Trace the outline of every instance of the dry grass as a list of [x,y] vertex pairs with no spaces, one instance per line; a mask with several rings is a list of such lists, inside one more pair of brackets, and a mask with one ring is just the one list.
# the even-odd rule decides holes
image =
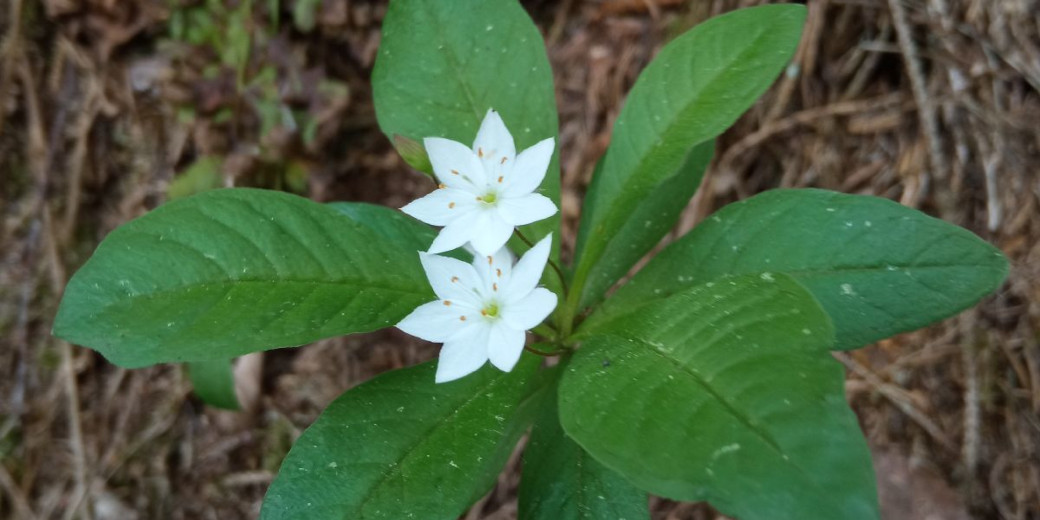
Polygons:
[[[150,1],[70,0],[9,0],[0,14],[0,215],[0,396],[0,518],[254,518],[267,484],[291,441],[337,393],[381,371],[429,359],[436,349],[391,332],[325,341],[303,349],[270,352],[241,375],[259,386],[249,414],[214,413],[196,402],[180,369],[168,366],[129,372],[113,367],[91,351],[61,343],[47,333],[64,282],[108,230],[160,203],[172,173],[215,142],[219,152],[240,158],[227,173],[233,182],[256,167],[242,151],[259,137],[232,131],[204,117],[189,125],[177,122],[174,107],[195,102],[183,89],[191,64],[168,61],[154,46],[167,12]],[[1034,0],[815,0],[795,63],[764,99],[722,137],[710,174],[676,229],[678,235],[724,204],[769,188],[810,186],[889,197],[970,229],[1000,247],[1013,260],[1011,278],[998,294],[954,319],[838,357],[849,369],[847,391],[876,455],[886,518],[1039,518],[1040,514],[1040,180],[1040,5]],[[525,2],[548,39],[560,106],[565,226],[574,231],[583,192],[627,89],[664,40],[703,19],[755,1],[568,0]],[[367,83],[383,10],[382,2],[328,1],[314,33],[289,37],[290,51],[350,87],[350,101],[325,128],[324,138],[309,148],[285,142],[279,152],[310,165],[309,191],[318,200],[345,199],[400,205],[423,186],[396,157],[375,126]],[[498,487],[467,518],[514,518],[516,460]],[[655,518],[712,518],[705,506],[654,501]]]

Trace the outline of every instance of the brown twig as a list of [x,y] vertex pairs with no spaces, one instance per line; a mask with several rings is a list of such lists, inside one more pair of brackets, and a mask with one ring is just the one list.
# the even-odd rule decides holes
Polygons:
[[930,160],[932,164],[933,172],[938,179],[946,179],[949,174],[949,167],[944,154],[944,148],[935,108],[931,98],[928,94],[926,82],[921,66],[919,52],[912,35],[906,12],[901,0],[887,0],[897,34],[897,38],[904,58],[915,101],[918,107],[918,114],[921,126],[928,140]]
[[914,405],[911,399],[901,388],[883,381],[873,372],[859,363],[850,356],[842,352],[833,352],[834,357],[864,380],[879,393],[891,402],[902,412],[914,421],[942,446],[953,453],[958,451],[957,445],[945,434],[939,426]]

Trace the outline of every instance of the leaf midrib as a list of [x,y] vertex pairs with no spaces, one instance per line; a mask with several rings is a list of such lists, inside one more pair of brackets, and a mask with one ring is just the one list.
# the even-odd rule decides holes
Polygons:
[[406,447],[401,457],[397,458],[396,463],[385,470],[377,481],[368,487],[362,501],[351,511],[345,513],[356,513],[361,519],[366,504],[374,498],[375,491],[384,485],[391,477],[399,472],[404,463],[420,446],[429,441],[430,436],[436,431],[449,424],[448,419],[457,417],[463,409],[467,408],[476,400],[484,395],[486,391],[500,382],[505,377],[500,375],[494,378],[459,405],[443,419],[436,421],[419,435],[414,443]]
[[239,284],[304,285],[341,286],[349,287],[364,286],[361,288],[370,288],[393,292],[412,293],[418,295],[432,294],[432,291],[415,291],[415,285],[407,289],[389,285],[375,284],[367,281],[345,280],[323,281],[283,279],[268,280],[254,279],[238,279],[220,282],[208,282],[188,284],[162,290],[138,293],[131,295],[122,294],[112,303],[120,303],[137,300],[150,300],[192,289],[207,289]]
[[[688,375],[714,398],[732,416],[763,441],[763,443],[776,453],[778,460],[783,464],[793,468],[815,489],[820,492],[818,496],[828,496],[825,491],[816,480],[812,478],[810,473],[799,465],[794,463],[792,458],[786,455],[777,441],[766,431],[758,427],[729,403],[713,386],[680,361],[670,356],[645,340],[640,338],[613,336],[619,339],[633,341],[643,346],[647,350],[672,364]],[[842,508],[838,505],[831,503],[839,512]]]
[[[897,264],[888,264],[901,268],[894,271],[890,271],[884,267],[853,267],[833,269],[807,269],[791,271],[780,268],[774,269],[753,270],[738,272],[727,272],[710,278],[694,279],[692,284],[687,286],[691,288],[709,281],[730,276],[742,276],[766,273],[785,274],[797,280],[822,278],[832,274],[881,272],[905,276],[904,271],[909,270],[921,270],[959,268],[984,268],[989,264],[954,264],[901,266]],[[628,316],[638,311],[646,306],[674,296],[688,288],[682,287],[672,292],[665,290],[646,299],[636,302],[626,303],[626,311],[611,315],[605,312],[601,322],[597,323],[592,315],[589,321],[594,327],[588,333],[595,333],[596,329],[601,328],[617,320]],[[617,308],[617,302],[624,302],[623,294],[622,299],[612,303],[611,308]],[[653,281],[638,281],[643,285],[651,285]],[[600,312],[609,310],[604,307]],[[915,280],[915,283],[922,283]]]
[[[660,136],[673,134],[680,121],[686,119],[690,111],[697,107],[704,94],[718,78],[725,75],[733,63],[740,63],[753,45],[766,38],[769,31],[761,30],[749,44],[731,60],[726,61],[725,65],[716,69],[716,73],[705,79],[703,88],[685,104],[682,110],[674,112],[674,116],[669,119],[663,131],[654,135]],[[606,239],[599,242],[594,255],[583,255],[582,262],[588,257],[590,267],[583,269],[587,274],[591,273],[591,266],[595,264],[606,250],[607,246],[616,239],[616,234],[599,233],[596,228],[612,218],[622,210],[615,205],[613,210],[609,210],[594,224],[589,227],[589,233],[607,235]],[[633,179],[637,177],[652,165],[654,153],[652,147],[640,151],[637,162],[631,173],[622,180],[620,189],[616,192],[624,192],[631,184]],[[678,174],[674,172],[648,187],[649,191]],[[704,136],[701,140],[690,144],[688,149],[691,150],[712,137]],[[604,163],[604,170],[600,174],[605,175],[612,166],[614,160]],[[678,169],[685,163],[680,160]],[[609,155],[603,159],[610,159]]]

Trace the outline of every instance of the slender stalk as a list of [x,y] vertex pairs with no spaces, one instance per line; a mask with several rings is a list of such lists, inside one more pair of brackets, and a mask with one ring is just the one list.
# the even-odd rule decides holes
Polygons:
[[559,338],[559,332],[553,327],[548,323],[543,323],[530,330],[534,333],[537,334],[547,339],[556,340]]
[[534,354],[544,357],[551,357],[559,355],[559,352],[547,352],[536,349],[530,346],[525,345],[524,349]]

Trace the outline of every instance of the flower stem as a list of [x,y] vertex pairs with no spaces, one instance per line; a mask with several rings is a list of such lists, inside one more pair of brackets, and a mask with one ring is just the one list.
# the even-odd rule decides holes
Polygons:
[[[566,279],[561,269],[553,259],[549,258],[548,263],[555,272],[562,286],[564,295],[568,294],[568,287]],[[517,237],[529,247],[534,247],[533,243],[523,235],[519,228],[515,228],[514,232]]]
[[544,357],[552,357],[560,354],[557,352],[547,352],[536,349],[531,346],[525,345],[524,349],[534,354]]

